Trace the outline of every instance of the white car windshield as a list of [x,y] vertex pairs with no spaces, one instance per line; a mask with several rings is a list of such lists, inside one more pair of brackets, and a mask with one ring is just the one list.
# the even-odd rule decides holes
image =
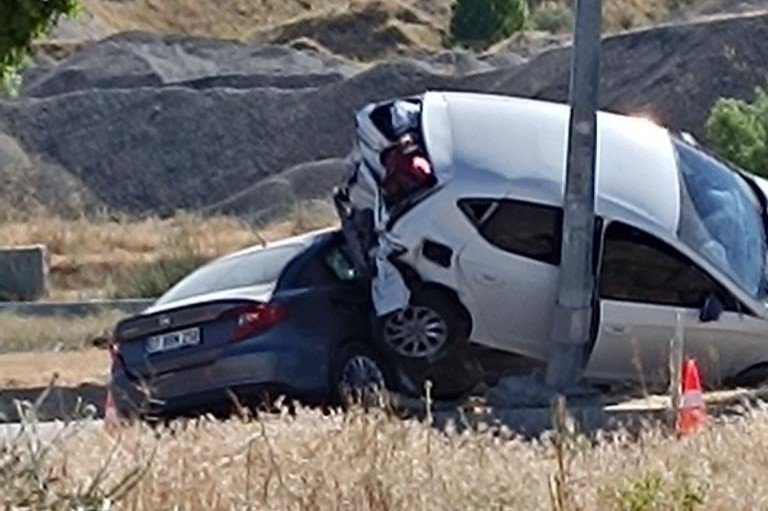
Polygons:
[[742,176],[714,157],[679,140],[674,141],[681,178],[681,210],[679,236],[682,241],[699,253],[719,270],[732,278],[736,284],[755,298],[763,298],[765,291],[766,237],[761,205],[753,191]]
[[200,295],[232,289],[243,288],[274,283],[278,280],[284,268],[306,246],[299,244],[259,250],[237,256],[219,259],[200,268],[184,278],[158,300],[155,305],[161,305]]

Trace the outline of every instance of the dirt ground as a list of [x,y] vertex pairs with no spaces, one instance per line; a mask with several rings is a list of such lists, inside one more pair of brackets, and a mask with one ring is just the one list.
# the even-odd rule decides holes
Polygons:
[[79,416],[86,412],[101,415],[106,394],[105,387],[109,372],[109,357],[107,352],[103,350],[90,349],[81,351],[57,352],[13,353],[0,355],[0,422],[17,422],[20,418],[18,412],[18,403],[23,402],[34,403],[48,390],[48,396],[40,405],[37,411],[38,420],[64,419]]
[[84,384],[93,384],[102,385],[106,383],[109,371],[109,355],[105,350],[89,349],[80,351],[54,352],[14,353],[0,355],[0,389],[24,389],[40,387],[44,388],[55,378],[55,384],[59,386],[78,386]]

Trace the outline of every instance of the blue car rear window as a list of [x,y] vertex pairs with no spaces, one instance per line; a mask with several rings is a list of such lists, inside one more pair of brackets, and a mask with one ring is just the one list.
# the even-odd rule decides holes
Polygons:
[[238,256],[224,258],[213,262],[198,269],[183,279],[157,301],[156,306],[200,295],[232,289],[243,288],[275,283],[288,263],[306,247],[298,244],[265,249],[256,251]]

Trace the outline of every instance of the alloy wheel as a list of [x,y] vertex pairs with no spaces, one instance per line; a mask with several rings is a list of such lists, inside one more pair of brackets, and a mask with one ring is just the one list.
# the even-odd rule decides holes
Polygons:
[[384,390],[386,386],[386,380],[383,371],[375,360],[368,356],[364,355],[357,355],[350,358],[346,363],[342,369],[339,383],[344,392],[370,390]]
[[410,306],[404,310],[393,315],[387,319],[384,326],[383,337],[386,344],[399,355],[409,358],[422,358],[434,355],[444,348],[448,340],[449,330],[447,324],[440,314],[431,308],[422,306]]

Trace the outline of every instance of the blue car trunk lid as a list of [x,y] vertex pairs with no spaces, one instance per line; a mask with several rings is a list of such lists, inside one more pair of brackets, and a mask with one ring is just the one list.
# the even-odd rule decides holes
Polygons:
[[[116,329],[117,353],[129,374],[142,378],[150,378],[165,373],[208,364],[214,362],[231,339],[237,319],[233,311],[255,302],[242,300],[229,300],[198,304],[160,312],[135,316],[120,322]],[[174,333],[197,330],[197,343],[184,345],[165,350],[157,350],[157,343],[150,344],[150,339]]]

